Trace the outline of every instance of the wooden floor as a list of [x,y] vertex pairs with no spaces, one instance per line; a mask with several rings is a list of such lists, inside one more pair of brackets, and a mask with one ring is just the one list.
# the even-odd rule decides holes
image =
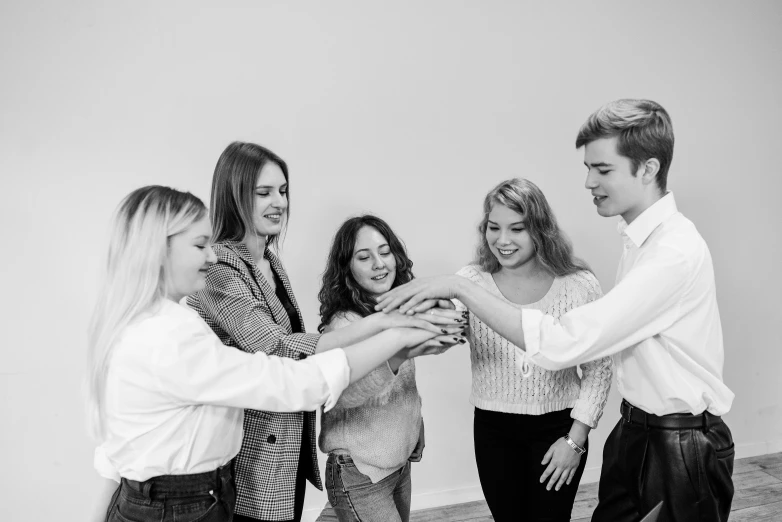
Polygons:
[[[773,521],[782,522],[782,452],[757,457],[735,460],[733,479],[735,490],[730,518],[730,522],[750,522]],[[493,519],[484,501],[477,501],[417,511],[411,513],[411,522],[438,522],[442,521],[481,522],[492,521]],[[571,522],[589,522],[593,511],[597,503],[597,482],[580,486],[573,509]],[[333,522],[338,520],[328,505],[316,522]]]

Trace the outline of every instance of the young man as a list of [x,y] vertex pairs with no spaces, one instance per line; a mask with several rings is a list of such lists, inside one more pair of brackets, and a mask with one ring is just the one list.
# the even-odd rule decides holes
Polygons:
[[454,276],[416,280],[381,297],[379,309],[413,310],[423,299],[448,297],[460,299],[470,311],[527,353],[520,355],[547,369],[560,369],[613,354],[619,392],[622,396],[621,418],[606,443],[599,489],[599,503],[593,515],[592,522],[636,521],[664,501],[659,521],[727,521],[733,494],[732,476],[734,448],[730,430],[720,417],[730,409],[734,394],[722,383],[723,345],[712,262],[709,249],[691,221],[678,212],[673,194],[667,191],[667,176],[673,153],[674,138],[670,117],[660,104],[647,100],[620,100],[605,105],[589,117],[578,133],[576,148],[583,147],[587,174],[586,184],[601,217],[621,216],[618,227],[624,246],[615,287],[602,298],[565,314],[559,323],[535,310],[516,310],[469,282]]

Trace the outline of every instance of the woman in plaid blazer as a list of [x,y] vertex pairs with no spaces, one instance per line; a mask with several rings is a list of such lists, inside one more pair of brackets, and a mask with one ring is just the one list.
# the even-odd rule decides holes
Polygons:
[[[397,314],[388,318],[378,313],[337,331],[324,334],[308,334],[285,270],[273,250],[287,221],[289,198],[288,170],[285,162],[273,152],[256,144],[236,142],[228,146],[219,159],[214,172],[211,196],[212,220],[217,261],[208,271],[205,289],[188,298],[188,304],[200,314],[225,344],[250,352],[262,352],[301,360],[314,353],[353,344],[392,326],[412,326],[410,319]],[[279,413],[245,410],[243,446],[235,461],[237,489],[236,522],[251,520],[280,521],[301,520],[306,479],[322,490],[315,444],[315,412]],[[428,314],[426,320],[439,323],[443,333],[457,333],[456,320]]]

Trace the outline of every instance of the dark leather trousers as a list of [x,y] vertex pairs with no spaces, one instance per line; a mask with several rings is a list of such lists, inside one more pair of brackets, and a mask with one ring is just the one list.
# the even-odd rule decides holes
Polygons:
[[722,420],[704,428],[690,429],[667,429],[647,427],[621,418],[604,446],[602,470],[599,487],[599,503],[592,517],[592,522],[637,522],[659,502],[664,501],[658,522],[727,522],[734,491],[732,477],[735,450],[730,430]]

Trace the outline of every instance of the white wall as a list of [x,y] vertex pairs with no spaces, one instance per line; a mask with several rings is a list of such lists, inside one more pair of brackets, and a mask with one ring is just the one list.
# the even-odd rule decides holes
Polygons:
[[[604,2],[599,10],[583,3],[505,2],[104,2],[29,0],[0,6],[0,173],[0,220],[4,237],[0,382],[0,496],[6,521],[83,520],[98,481],[91,467],[91,445],[85,434],[80,390],[85,354],[85,329],[106,242],[106,222],[121,197],[141,184],[159,183],[187,189],[207,199],[212,170],[220,152],[232,139],[249,140],[270,146],[290,163],[292,183],[292,218],[284,257],[309,329],[317,326],[317,289],[330,237],[347,215],[370,210],[387,219],[406,241],[419,275],[453,272],[470,259],[483,194],[502,178],[525,176],[542,186],[580,255],[592,264],[606,291],[611,288],[620,250],[613,220],[599,219],[583,186],[582,154],[572,146],[582,120],[602,103],[620,97],[649,97],[662,103],[672,114],[678,142],[669,181],[682,211],[696,223],[713,251],[726,343],[725,380],[737,395],[728,419],[738,444],[738,457],[782,450],[782,415],[780,325],[780,170],[782,5],[777,2]],[[473,456],[468,351],[456,348],[444,356],[420,360],[418,380],[424,402],[428,444],[424,461],[414,467],[414,508],[473,499],[480,495]],[[593,440],[586,479],[597,479],[604,440],[618,416],[615,392]],[[309,490],[307,508],[322,507],[326,496]]]

